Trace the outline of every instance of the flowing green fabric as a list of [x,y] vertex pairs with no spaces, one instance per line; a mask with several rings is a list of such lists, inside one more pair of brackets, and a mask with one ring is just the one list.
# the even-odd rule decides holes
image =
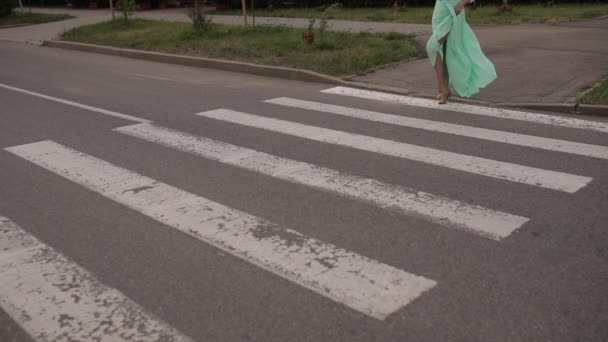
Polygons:
[[[465,12],[464,8],[457,16],[454,9],[460,0],[436,0],[432,21],[433,33],[426,46],[429,59],[434,66],[438,52],[446,62],[449,78],[449,82],[457,93],[463,97],[470,97],[489,84],[497,78],[494,66],[485,56],[475,35],[465,19]],[[442,51],[444,46],[438,41],[447,36],[445,47],[446,55]]]

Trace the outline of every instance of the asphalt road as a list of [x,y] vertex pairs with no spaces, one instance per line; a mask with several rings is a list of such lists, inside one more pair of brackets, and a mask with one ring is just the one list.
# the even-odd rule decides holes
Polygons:
[[[521,114],[449,105],[438,110],[426,102],[410,105],[394,103],[405,98],[372,99],[322,92],[332,86],[147,62],[10,43],[0,43],[0,219],[0,295],[0,341],[88,341],[104,335],[108,340],[281,341],[383,341],[608,341],[608,120],[590,117],[553,117],[523,113],[518,120],[503,117]],[[283,97],[322,103],[319,111],[262,102]],[[425,120],[384,122],[380,113]],[[231,143],[228,157],[218,142]],[[107,290],[115,299],[97,300]],[[278,159],[288,167],[273,169]],[[218,108],[257,115],[251,117]],[[374,120],[353,116],[366,114]]]

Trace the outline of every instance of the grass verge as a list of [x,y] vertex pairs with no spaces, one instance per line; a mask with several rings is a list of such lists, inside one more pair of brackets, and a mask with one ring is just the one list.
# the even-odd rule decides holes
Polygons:
[[[467,9],[467,19],[472,25],[485,24],[503,24],[537,22],[556,20],[590,19],[608,15],[608,6],[604,4],[587,4],[583,6],[577,5],[557,5],[549,7],[538,5],[514,5],[511,14],[500,13],[497,6],[481,6],[475,9]],[[360,21],[430,24],[432,16],[433,8],[429,7],[402,8],[398,13],[389,8],[337,8],[329,10],[326,15],[328,19],[334,19]],[[312,8],[295,8],[291,9],[278,9],[272,10],[256,9],[255,14],[261,17],[319,18],[322,16],[322,9]],[[230,11],[213,11],[212,14],[242,15],[240,10],[232,10]]]
[[608,77],[607,77],[579,99],[578,101],[579,103],[588,104],[604,105],[608,105]]
[[73,18],[73,16],[62,14],[53,14],[33,13],[29,13],[19,14],[18,10],[5,17],[0,17],[0,26],[18,25],[31,24],[38,24],[51,22],[64,20],[68,19]]
[[334,76],[344,76],[364,73],[383,65],[424,56],[424,51],[417,44],[411,36],[393,33],[374,34],[370,33],[325,32],[321,38],[316,31],[316,42],[312,45],[305,44],[301,37],[302,30],[279,26],[258,26],[254,29],[241,27],[215,24],[210,32],[198,34],[189,23],[134,19],[125,23],[121,21],[107,22],[75,28],[65,33],[61,39],[68,41],[196,56],[225,59],[269,65],[291,67],[310,70]]

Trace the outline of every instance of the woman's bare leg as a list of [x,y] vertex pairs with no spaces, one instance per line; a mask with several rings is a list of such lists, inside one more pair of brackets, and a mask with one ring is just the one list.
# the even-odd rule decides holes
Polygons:
[[444,42],[443,47],[443,54],[444,58],[443,58],[444,78],[444,94],[445,92],[449,93],[450,92],[449,83],[449,74],[447,66],[447,38]]
[[434,67],[436,75],[437,80],[438,98],[439,99],[441,99],[445,90],[445,84],[446,82],[444,72],[444,64],[442,59],[441,54],[437,53],[436,59]]
[[[440,104],[446,103],[450,92],[449,87],[448,74],[447,70],[447,66],[441,54],[437,53],[435,64],[435,70],[437,79],[438,97]],[[447,36],[439,40],[439,43],[442,44],[442,48],[445,56],[446,50],[446,44]]]

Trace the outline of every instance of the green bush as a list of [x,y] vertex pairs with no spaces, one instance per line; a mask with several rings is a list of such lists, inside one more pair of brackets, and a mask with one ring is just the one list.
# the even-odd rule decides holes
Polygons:
[[209,17],[204,13],[203,6],[201,6],[200,1],[196,0],[194,4],[194,7],[187,9],[186,13],[191,20],[192,21],[194,30],[199,34],[203,34],[207,33],[211,31],[213,26],[211,17]]
[[18,3],[14,0],[0,0],[0,17],[2,17],[7,16],[11,14],[14,7],[15,8],[17,4]]
[[117,3],[117,8],[121,13],[122,11],[124,21],[127,21],[130,16],[132,16],[135,10],[136,3],[135,0],[118,0]]

